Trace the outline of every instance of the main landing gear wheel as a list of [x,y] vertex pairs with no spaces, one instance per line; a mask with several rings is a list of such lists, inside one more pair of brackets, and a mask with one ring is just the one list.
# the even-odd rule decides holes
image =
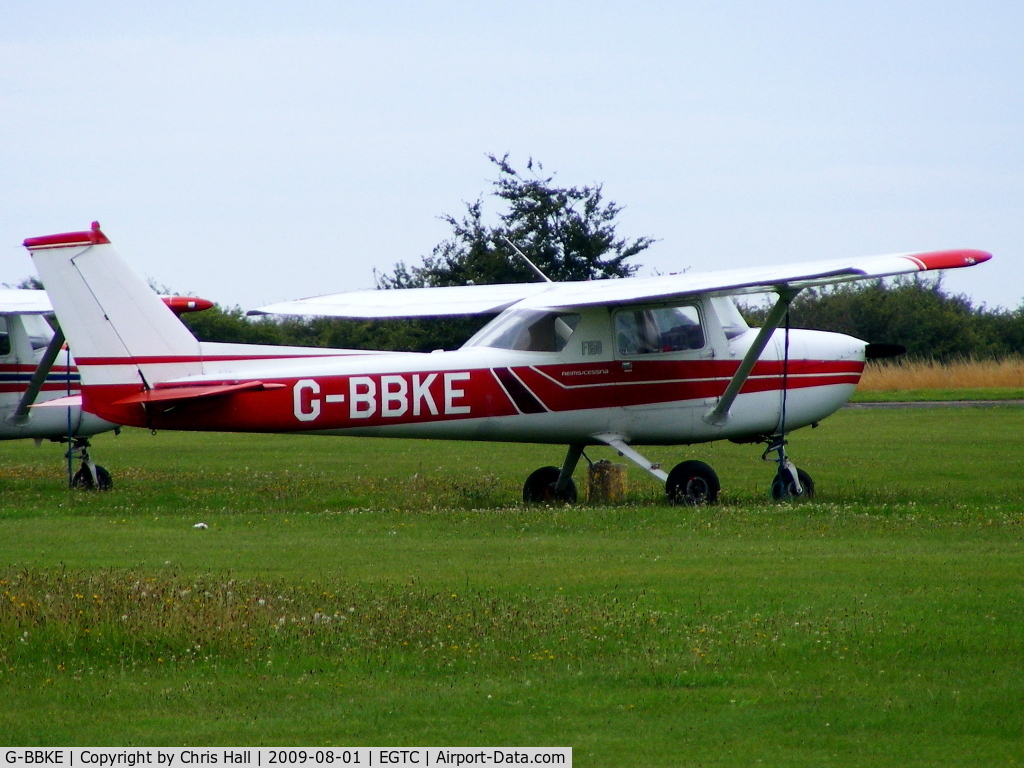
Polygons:
[[717,475],[708,464],[694,460],[679,463],[669,474],[666,484],[666,492],[670,503],[674,505],[694,506],[715,504],[720,490],[720,483]]
[[97,465],[93,465],[95,470],[95,478],[89,466],[83,465],[74,475],[72,481],[72,487],[85,490],[98,490],[103,491],[112,489],[113,485],[111,476],[107,470],[101,466]]
[[531,474],[526,481],[523,488],[523,499],[525,503],[567,503],[571,504],[577,502],[577,490],[574,481],[570,478],[567,487],[560,492],[556,491],[556,486],[560,473],[560,469],[553,466],[540,468]]
[[795,468],[800,486],[799,492],[791,472],[786,468],[782,466],[772,482],[771,491],[772,498],[776,500],[783,500],[799,498],[812,498],[814,494],[814,482],[810,475],[802,469]]

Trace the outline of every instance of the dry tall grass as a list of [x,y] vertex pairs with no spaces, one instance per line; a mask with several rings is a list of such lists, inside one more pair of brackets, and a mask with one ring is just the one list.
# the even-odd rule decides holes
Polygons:
[[1024,358],[1014,357],[1001,360],[977,360],[967,359],[945,363],[930,361],[889,361],[869,362],[865,369],[858,390],[863,391],[889,391],[935,389],[969,389],[1024,388]]

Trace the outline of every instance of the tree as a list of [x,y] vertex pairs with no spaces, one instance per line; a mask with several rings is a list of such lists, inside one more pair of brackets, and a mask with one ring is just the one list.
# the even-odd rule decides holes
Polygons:
[[491,226],[484,222],[484,206],[482,198],[466,205],[466,213],[461,219],[448,215],[441,216],[452,228],[453,236],[437,245],[420,266],[409,267],[403,262],[398,263],[390,274],[377,274],[376,279],[379,288],[399,288],[536,281],[537,277],[506,242],[506,237],[551,279],[556,281],[583,280],[630,276],[639,267],[625,262],[654,243],[651,237],[641,237],[631,241],[617,236],[615,220],[623,208],[611,201],[604,201],[602,185],[562,187],[554,185],[554,176],[545,176],[542,164],[529,159],[526,166],[529,175],[520,174],[511,164],[507,153],[501,157],[487,155],[500,174],[492,184],[492,194],[506,205],[506,210],[498,215],[499,225]]
[[[1024,308],[1012,312],[975,307],[967,296],[949,294],[942,287],[941,276],[933,278],[915,276],[888,281],[880,280],[863,283],[850,283],[832,288],[804,290],[791,304],[791,323],[793,327],[811,328],[844,333],[867,341],[903,344],[912,358],[946,361],[958,358],[999,358],[1024,352]],[[754,324],[760,324],[767,309],[748,309],[748,316]]]
[[44,286],[37,276],[31,276],[25,278],[15,286],[18,289],[42,290]]
[[[215,304],[212,308],[199,312],[181,314],[181,320],[199,340],[238,343],[263,344],[276,344],[291,343],[286,341],[280,324],[271,319],[260,318],[254,321],[246,317],[242,309],[238,306],[227,308]],[[170,293],[164,288],[163,293]]]

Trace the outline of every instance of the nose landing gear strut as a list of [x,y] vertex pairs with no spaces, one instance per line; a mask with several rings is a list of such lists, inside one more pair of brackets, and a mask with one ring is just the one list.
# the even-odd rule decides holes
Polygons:
[[[785,449],[787,442],[783,435],[776,435],[768,441],[768,446],[762,455],[762,461],[775,461],[778,465],[778,469],[771,486],[771,497],[776,500],[786,500],[796,498],[812,498],[814,494],[814,482],[808,473],[801,469],[797,468],[787,456]],[[774,458],[768,456],[773,452],[778,455]]]

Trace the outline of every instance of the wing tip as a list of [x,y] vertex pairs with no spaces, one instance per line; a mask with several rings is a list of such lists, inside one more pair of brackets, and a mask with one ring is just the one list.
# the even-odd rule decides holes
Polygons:
[[967,267],[979,264],[992,259],[992,254],[988,252],[974,249],[955,249],[914,254],[907,256],[917,264],[921,271]]

